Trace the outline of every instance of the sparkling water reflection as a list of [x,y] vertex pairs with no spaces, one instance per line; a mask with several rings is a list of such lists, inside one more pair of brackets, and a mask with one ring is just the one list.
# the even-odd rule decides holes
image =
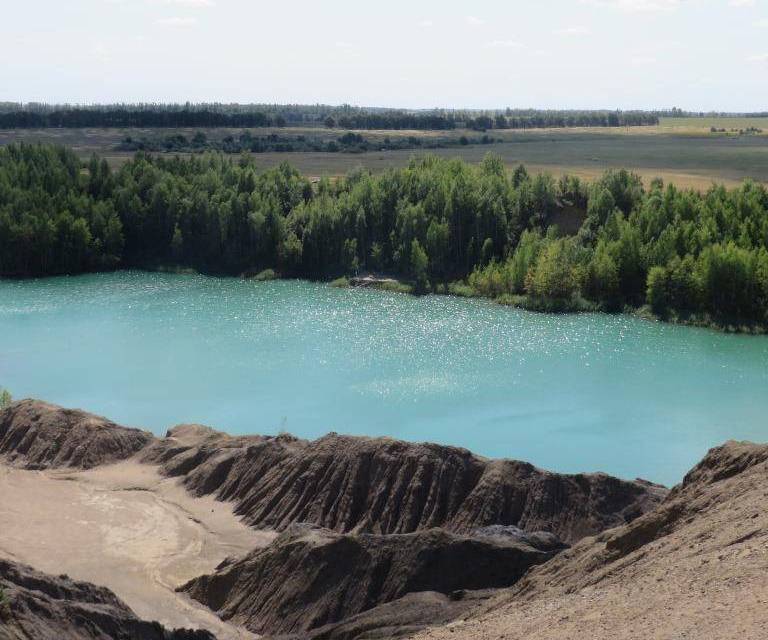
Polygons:
[[292,281],[266,283],[192,276],[123,272],[30,281],[0,281],[0,382],[18,397],[32,396],[101,413],[117,421],[161,432],[183,420],[207,423],[235,433],[274,433],[283,429],[304,437],[318,437],[329,430],[462,445],[484,455],[520,458],[557,471],[601,470],[625,477],[640,476],[671,485],[708,449],[729,438],[768,440],[768,338],[729,335],[644,321],[624,316],[532,314],[480,301],[434,296],[423,298]]

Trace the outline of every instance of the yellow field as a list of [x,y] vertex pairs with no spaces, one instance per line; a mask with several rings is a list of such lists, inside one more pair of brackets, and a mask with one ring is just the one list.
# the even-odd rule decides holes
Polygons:
[[751,128],[762,129],[762,135],[768,135],[768,117],[759,117],[755,118],[741,117],[696,117],[692,118],[661,118],[659,126],[655,127],[662,131],[672,131],[676,132],[689,131],[699,131],[708,132],[712,126],[719,129],[723,128],[729,131],[733,129],[740,130]]
[[[652,127],[488,131],[488,135],[504,141],[486,145],[454,146],[426,151],[415,149],[358,153],[295,152],[253,154],[254,161],[261,167],[269,167],[287,161],[309,176],[340,175],[359,167],[377,171],[403,166],[414,156],[424,152],[478,162],[489,152],[497,153],[509,167],[522,163],[534,171],[545,171],[558,175],[567,173],[591,180],[611,168],[627,168],[640,174],[646,180],[658,177],[686,188],[707,189],[713,182],[735,185],[747,177],[768,183],[768,135],[711,134],[708,127],[729,128],[752,126],[768,129],[768,119],[706,118],[669,118]],[[17,141],[58,143],[72,148],[84,158],[96,153],[107,158],[113,166],[119,166],[133,154],[114,151],[125,136],[158,138],[179,132],[191,139],[196,129],[48,129],[0,131],[0,145]],[[463,136],[478,138],[482,133],[458,130],[449,132],[395,131],[359,131],[368,141],[376,141],[414,136],[423,140],[438,137],[443,140]],[[254,136],[278,133],[282,136],[304,135],[334,139],[345,131],[320,128],[253,129]],[[204,129],[209,139],[220,139],[229,134],[239,136],[241,129]]]

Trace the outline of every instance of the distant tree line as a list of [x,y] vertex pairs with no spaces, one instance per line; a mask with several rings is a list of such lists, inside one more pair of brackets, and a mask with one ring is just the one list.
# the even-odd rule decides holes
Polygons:
[[[116,172],[96,156],[84,165],[71,151],[52,146],[13,145],[0,149],[0,275],[33,276],[116,268],[179,265],[216,273],[237,274],[271,268],[284,275],[321,279],[368,270],[395,274],[414,283],[417,290],[446,289],[504,299],[522,299],[531,307],[568,309],[581,304],[609,310],[648,305],[660,316],[707,316],[768,324],[768,191],[749,180],[731,191],[716,185],[703,194],[654,181],[646,191],[637,175],[615,170],[589,185],[573,177],[530,176],[522,166],[509,173],[499,158],[490,154],[478,165],[426,156],[376,176],[359,170],[337,181],[323,180],[314,185],[287,163],[260,173],[246,157],[237,161],[213,152],[188,159],[155,157],[140,153]],[[563,236],[551,222],[568,211],[583,221],[577,234]]]
[[486,135],[453,137],[441,136],[406,136],[371,140],[360,134],[349,132],[334,137],[306,135],[281,135],[274,133],[263,135],[255,135],[247,130],[236,136],[229,134],[219,139],[210,138],[201,131],[196,132],[191,138],[179,133],[158,137],[139,137],[127,136],[115,147],[116,151],[142,152],[201,153],[208,151],[219,151],[231,154],[247,152],[254,153],[304,152],[329,152],[361,153],[374,150],[383,151],[411,149],[433,149],[480,144],[491,144],[504,141]]
[[479,130],[563,127],[600,127],[652,125],[658,123],[658,116],[655,112],[633,111],[619,111],[489,110],[405,110],[313,105],[222,105],[218,104],[60,105],[1,103],[0,108],[0,129],[41,128],[208,128],[221,127],[252,128],[298,126],[324,126],[328,128],[398,130],[448,130],[466,128]]
[[698,117],[703,118],[710,118],[714,117],[723,118],[733,117],[748,118],[759,118],[768,117],[768,111],[754,112],[733,112],[711,111],[691,111],[683,110],[674,106],[674,108],[654,111],[660,117],[694,118]]

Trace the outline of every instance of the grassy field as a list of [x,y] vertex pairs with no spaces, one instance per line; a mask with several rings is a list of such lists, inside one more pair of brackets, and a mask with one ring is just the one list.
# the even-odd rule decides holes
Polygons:
[[709,131],[710,127],[720,128],[724,128],[728,130],[753,128],[762,129],[765,135],[768,135],[768,117],[758,117],[754,118],[746,117],[687,117],[683,118],[661,118],[659,128],[663,130],[686,131]]
[[[474,145],[431,150],[436,154],[478,163],[488,151],[496,152],[510,167],[522,162],[533,171],[545,171],[558,175],[569,173],[589,180],[609,169],[623,167],[637,172],[647,180],[658,177],[686,188],[705,189],[715,182],[733,185],[747,177],[768,183],[768,135],[727,135],[710,133],[710,127],[730,129],[735,128],[758,127],[768,133],[768,118],[667,118],[659,126],[632,128],[554,129],[519,131],[489,131],[489,135],[504,140],[490,145]],[[107,158],[113,166],[118,166],[133,154],[117,152],[115,148],[125,136],[156,138],[180,132],[191,139],[194,129],[46,129],[0,131],[0,145],[18,141],[59,143],[73,148],[84,158],[95,152]],[[269,167],[287,160],[309,176],[340,175],[361,166],[375,171],[402,166],[420,151],[415,150],[373,151],[361,154],[309,152],[253,154],[254,160],[260,167]],[[478,132],[361,131],[362,136],[371,141],[404,137],[478,137]],[[299,135],[337,137],[345,132],[340,130],[284,128],[278,130],[258,129],[253,134],[262,135],[274,132],[284,136]],[[218,139],[230,134],[239,136],[241,129],[204,129],[209,139]]]

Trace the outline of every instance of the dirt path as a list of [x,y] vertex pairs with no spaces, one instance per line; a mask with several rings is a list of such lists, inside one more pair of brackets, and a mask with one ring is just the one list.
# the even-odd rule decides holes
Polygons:
[[273,533],[253,531],[239,522],[228,505],[209,498],[191,498],[175,480],[162,478],[153,467],[129,461],[85,472],[57,471],[34,472],[0,466],[0,554],[53,574],[63,574],[109,587],[142,618],[157,620],[166,626],[207,628],[222,640],[238,640],[256,637],[220,621],[213,613],[174,591],[175,587],[198,575],[209,572],[226,557],[242,554],[271,540]]

